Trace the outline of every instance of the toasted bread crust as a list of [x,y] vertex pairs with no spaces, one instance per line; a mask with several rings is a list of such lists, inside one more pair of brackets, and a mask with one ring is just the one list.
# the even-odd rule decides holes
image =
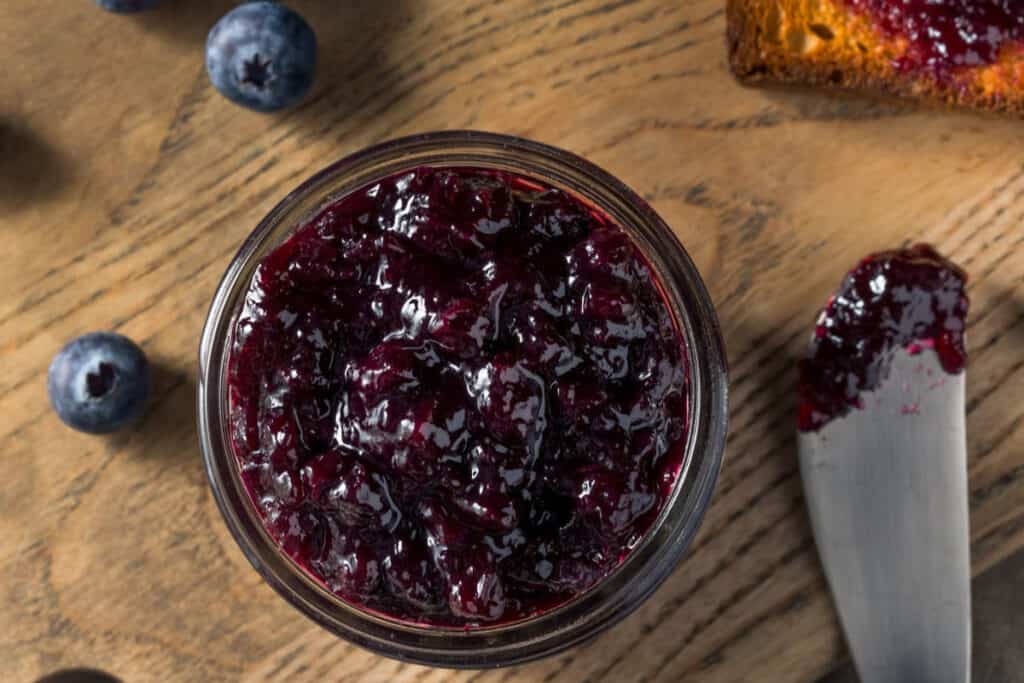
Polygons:
[[727,37],[731,68],[742,82],[774,82],[811,85],[862,91],[973,108],[979,110],[1024,115],[1024,45],[1004,49],[997,64],[960,69],[950,80],[940,80],[927,73],[898,71],[893,64],[905,49],[905,41],[885,36],[866,18],[850,12],[837,0],[727,0]]

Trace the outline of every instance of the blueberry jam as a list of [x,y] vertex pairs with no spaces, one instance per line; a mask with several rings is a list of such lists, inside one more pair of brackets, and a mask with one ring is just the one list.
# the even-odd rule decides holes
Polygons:
[[926,70],[940,77],[947,76],[958,68],[992,64],[998,60],[1000,51],[1006,44],[1024,40],[1024,4],[1019,0],[845,0],[849,5],[870,15],[886,34],[905,38],[908,42],[907,51],[895,65],[902,70]]
[[568,194],[524,177],[480,169],[424,167],[390,177],[347,195],[302,226],[258,265],[234,330],[229,370],[231,436],[244,482],[271,536],[287,554],[341,598],[362,609],[421,624],[467,628],[515,621],[545,612],[591,588],[615,569],[649,529],[673,490],[684,456],[690,401],[688,351],[648,263],[625,232],[604,215]]
[[904,348],[914,354],[933,349],[946,373],[957,374],[964,369],[967,359],[964,341],[965,322],[969,303],[965,293],[966,275],[959,267],[942,257],[930,246],[921,244],[904,250],[884,252],[867,257],[847,275],[839,289],[819,316],[807,359],[800,362],[798,427],[802,431],[815,431],[833,419],[861,406],[861,394],[875,388],[886,378],[892,354],[897,349]]

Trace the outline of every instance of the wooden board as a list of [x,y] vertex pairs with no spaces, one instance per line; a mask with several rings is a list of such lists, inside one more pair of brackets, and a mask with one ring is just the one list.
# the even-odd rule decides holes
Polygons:
[[[813,681],[843,658],[843,647],[809,533],[796,468],[793,427],[794,359],[801,354],[816,310],[850,265],[869,251],[929,240],[971,272],[969,417],[973,553],[977,570],[992,566],[1024,543],[1024,122],[919,110],[907,105],[738,87],[726,70],[723,0],[451,0],[293,1],[317,29],[324,47],[321,74],[309,104],[287,115],[265,116],[242,111],[215,94],[205,78],[202,55],[205,32],[232,3],[225,0],[166,0],[161,10],[140,18],[106,15],[86,0],[8,0],[0,4],[0,292],[0,513],[0,681],[25,681],[65,666],[97,666],[129,681],[625,681]],[[225,530],[202,473],[193,414],[198,335],[216,283],[241,241],[270,207],[301,180],[334,159],[386,137],[459,126],[511,133],[562,146],[605,167],[643,194],[675,229],[705,276],[722,319],[732,370],[731,439],[715,501],[692,551],[668,582],[627,621],[589,645],[546,661],[506,671],[457,673],[401,665],[338,642],[297,614],[260,581]],[[72,336],[105,327],[136,338],[159,365],[155,403],[141,428],[109,439],[82,436],[63,427],[48,408],[43,378],[51,355]]]

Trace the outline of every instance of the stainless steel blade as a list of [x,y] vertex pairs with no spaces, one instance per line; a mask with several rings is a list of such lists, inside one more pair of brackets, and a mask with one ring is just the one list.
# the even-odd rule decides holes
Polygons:
[[893,360],[890,375],[876,390],[863,396],[864,407],[827,424],[820,431],[799,434],[800,465],[814,535],[853,658],[863,683],[964,683],[970,679],[970,579],[964,393],[964,374],[948,376],[930,350],[916,356],[900,350]]

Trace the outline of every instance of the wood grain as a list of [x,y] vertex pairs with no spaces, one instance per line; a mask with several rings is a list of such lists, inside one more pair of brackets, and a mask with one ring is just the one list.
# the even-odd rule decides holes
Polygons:
[[[63,667],[99,667],[129,681],[367,681],[428,682],[813,681],[840,661],[844,651],[805,519],[792,439],[794,370],[816,311],[851,263],[870,251],[928,239],[971,271],[970,364],[968,379],[973,553],[978,571],[1024,546],[1024,126],[1019,123],[811,93],[744,89],[727,72],[722,0],[451,0],[293,1],[317,29],[325,56],[311,101],[296,111],[271,117],[244,112],[213,93],[203,73],[202,46],[207,28],[232,2],[213,0],[170,0],[148,17],[109,16],[84,0],[10,0],[0,4],[0,232],[0,438],[4,455],[0,502],[0,681],[26,681]],[[230,539],[209,494],[200,463],[193,415],[198,335],[216,282],[244,237],[277,200],[313,171],[370,143],[413,132],[462,126],[516,134],[566,147],[605,167],[643,194],[676,230],[707,280],[722,320],[732,371],[731,438],[716,498],[692,552],[666,584],[627,621],[589,645],[539,663],[504,671],[458,673],[403,665],[367,654],[319,631],[265,587]],[[50,357],[69,337],[103,327],[136,338],[159,365],[155,400],[142,427],[108,439],[88,438],[63,428],[48,408],[43,380]]]

